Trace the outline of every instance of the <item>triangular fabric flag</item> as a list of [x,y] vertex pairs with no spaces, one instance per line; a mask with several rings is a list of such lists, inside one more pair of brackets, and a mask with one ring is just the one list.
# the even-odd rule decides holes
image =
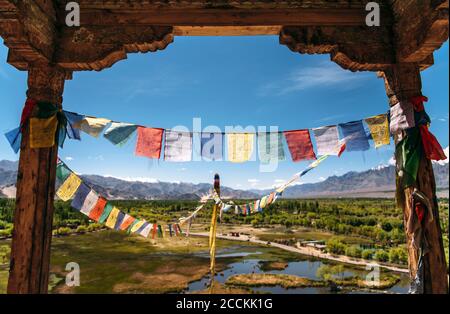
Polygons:
[[120,210],[116,207],[114,206],[105,224],[108,228],[113,229],[114,229],[118,216],[120,212]]
[[98,138],[106,126],[108,124],[112,121],[107,119],[101,118],[90,117],[86,117],[78,123],[74,124],[74,127],[80,129],[84,132],[94,137]]
[[165,145],[164,160],[171,162],[186,162],[192,160],[192,133],[186,132],[181,132],[169,130],[166,130],[165,135]]
[[30,147],[34,149],[37,148],[47,148],[55,146],[55,141],[56,133],[58,125],[58,120],[56,115],[46,119],[36,118],[30,118]]
[[64,182],[69,176],[72,172],[64,163],[59,163],[57,166],[56,173],[56,177],[59,181]]
[[84,183],[82,182],[77,191],[72,201],[71,205],[74,209],[81,210],[82,207],[86,198],[91,191],[91,188]]
[[103,224],[104,223],[105,223],[109,216],[114,206],[109,203],[107,203],[102,214],[99,219],[98,222]]
[[365,119],[370,131],[376,149],[384,145],[390,145],[390,140],[389,125],[388,116],[385,114],[382,114]]
[[17,154],[20,149],[21,143],[22,138],[21,127],[19,127],[17,128],[12,130],[6,133],[5,132],[5,136],[10,144],[10,145],[15,153]]
[[338,129],[336,125],[332,126],[328,126],[312,129],[315,137],[317,148],[317,155],[338,155],[339,151],[339,134]]
[[284,132],[292,159],[295,162],[306,160],[316,159],[316,157],[311,140],[310,134],[308,129],[301,130],[289,131]]
[[123,231],[128,229],[133,223],[136,219],[128,214],[126,214],[120,227],[120,231],[121,230]]
[[110,126],[105,132],[103,136],[115,145],[122,146],[130,139],[136,130],[137,126],[133,124],[114,122],[113,121]]
[[120,230],[120,228],[123,222],[125,217],[125,212],[124,214],[121,210],[119,213],[115,224],[114,227],[115,230]]
[[86,197],[81,207],[80,211],[87,216],[89,216],[90,213],[93,208],[94,208],[98,201],[99,197],[95,191],[91,189],[91,190]]
[[59,188],[56,194],[60,199],[64,201],[68,201],[77,191],[82,183],[81,179],[76,175],[73,173],[71,173]]
[[223,133],[214,133],[202,132],[201,135],[201,155],[204,160],[209,161],[223,161]]
[[79,127],[82,121],[85,117],[85,116],[75,113],[66,111],[62,111],[65,115],[68,122],[67,125],[67,134],[71,140],[72,139],[81,140],[80,132],[79,128],[75,127],[77,126]]
[[97,202],[90,212],[89,214],[89,218],[97,222],[98,222],[104,211],[107,201],[105,198],[101,197],[99,197]]
[[396,134],[404,130],[411,128],[415,126],[414,112],[414,108],[412,103],[408,102],[400,102],[390,108],[390,130],[391,134]]
[[347,151],[367,151],[370,147],[368,140],[368,138],[361,120],[355,121],[342,124],[339,124],[340,129],[341,128],[343,136],[349,139],[345,143]]
[[151,158],[158,159],[160,158],[162,145],[162,141],[164,130],[162,129],[138,127],[138,132],[135,153],[135,155],[140,156]]
[[231,162],[240,163],[248,161],[251,157],[253,152],[254,146],[254,134],[238,133],[231,133],[227,135],[228,151],[228,160]]
[[285,156],[283,144],[282,133],[276,132],[259,132],[258,135],[258,152],[259,158],[261,163],[266,164],[277,161],[281,161],[285,160]]

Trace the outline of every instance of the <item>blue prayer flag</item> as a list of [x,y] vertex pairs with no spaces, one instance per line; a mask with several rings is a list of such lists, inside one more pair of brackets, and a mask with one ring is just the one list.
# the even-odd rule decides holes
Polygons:
[[121,211],[120,211],[117,218],[116,223],[114,227],[115,230],[120,230],[120,226],[121,226],[125,217],[125,213],[124,213]]
[[90,187],[83,183],[82,182],[78,189],[73,200],[72,199],[71,207],[75,208],[73,209],[81,210],[81,209],[88,194],[90,193],[91,189]]
[[80,130],[79,129],[74,127],[75,124],[79,124],[85,117],[81,115],[74,113],[66,111],[64,111],[64,113],[66,117],[68,122],[67,125],[67,134],[71,140],[72,139],[81,140],[80,134]]
[[223,160],[223,133],[209,133],[201,133],[201,155],[204,160],[213,161],[219,161]]
[[363,125],[362,120],[358,120],[360,121],[355,121],[342,124],[339,124],[343,134],[344,138],[349,136],[349,138],[346,142],[346,151],[367,151],[370,147],[368,140],[368,138]]
[[20,148],[22,137],[21,131],[21,127],[16,128],[6,133],[5,134],[5,135],[13,150],[16,154],[17,154]]
[[115,145],[123,146],[131,137],[136,130],[137,126],[132,124],[124,123],[119,123],[113,122],[110,127],[105,131],[104,136],[108,140]]

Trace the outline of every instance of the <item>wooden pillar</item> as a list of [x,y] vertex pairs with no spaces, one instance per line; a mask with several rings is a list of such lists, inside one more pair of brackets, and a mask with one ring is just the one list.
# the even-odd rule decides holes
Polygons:
[[[433,207],[434,222],[426,223],[424,233],[430,244],[430,250],[424,259],[424,293],[448,293],[447,269],[440,223],[437,198],[436,197],[436,187],[434,174],[431,161],[425,157],[421,157],[416,184],[417,189],[424,193],[432,201]],[[391,107],[401,101],[408,101],[411,97],[421,95],[421,81],[419,65],[415,63],[397,64],[383,73],[388,99]],[[407,188],[402,191],[397,179],[397,205],[403,209],[405,230],[406,230],[407,222],[413,210],[409,201],[413,188]],[[417,251],[411,247],[411,242],[412,238],[407,232],[408,261],[411,278],[414,278],[417,272],[418,262],[419,257]],[[396,137],[395,141],[397,144],[398,140]]]
[[[58,149],[56,144],[53,148],[33,149],[29,148],[29,129],[27,125],[23,131],[17,181],[16,207],[14,215],[14,226],[11,253],[10,270],[7,293],[48,293],[48,288],[50,252],[54,206],[55,184],[57,155]],[[66,76],[65,72],[53,66],[44,65],[31,68],[28,73],[28,86],[27,97],[39,101],[47,101],[61,106],[64,83]]]

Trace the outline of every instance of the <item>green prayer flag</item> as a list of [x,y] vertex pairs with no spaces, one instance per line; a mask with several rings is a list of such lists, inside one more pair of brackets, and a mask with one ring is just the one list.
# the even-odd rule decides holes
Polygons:
[[102,224],[107,220],[113,208],[113,204],[112,206],[109,202],[105,207],[103,212],[98,222]]
[[395,156],[396,156],[397,163],[399,166],[397,169],[397,174],[400,180],[401,185],[405,188],[414,185],[416,182],[420,161],[422,154],[422,143],[419,128],[415,127],[407,130],[407,135],[396,146]]

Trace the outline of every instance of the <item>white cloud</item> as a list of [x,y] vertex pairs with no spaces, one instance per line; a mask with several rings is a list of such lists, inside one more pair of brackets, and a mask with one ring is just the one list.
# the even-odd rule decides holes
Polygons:
[[66,159],[64,160],[68,161],[72,161],[75,159],[72,157],[68,156],[64,158]]
[[364,79],[368,78],[370,75],[360,73],[356,74],[341,68],[332,62],[327,61],[319,63],[318,66],[304,67],[294,70],[289,76],[276,82],[270,82],[260,88],[259,93],[262,96],[274,94],[277,95],[283,95],[303,90],[315,88],[317,87],[324,88],[332,86],[338,86],[347,90],[356,88],[358,86],[363,83]]
[[251,183],[257,183],[260,181],[257,179],[248,179],[248,182]]
[[322,176],[317,179],[321,182],[326,180],[326,178]]

